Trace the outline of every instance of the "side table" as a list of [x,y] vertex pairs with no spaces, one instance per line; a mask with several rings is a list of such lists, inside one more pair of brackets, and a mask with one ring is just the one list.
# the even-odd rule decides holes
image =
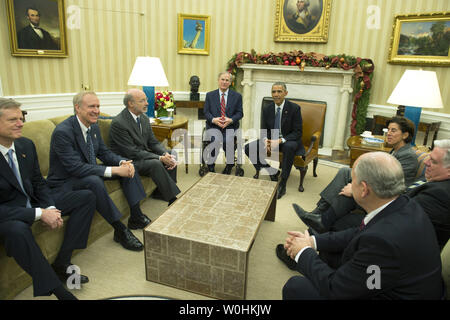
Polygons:
[[[364,139],[360,136],[351,136],[347,141],[347,145],[350,149],[350,167],[352,167],[356,159],[361,155],[365,153],[379,151],[385,152],[389,152],[393,149],[391,147],[379,146],[373,146],[362,144],[362,139]],[[383,139],[383,136],[373,136],[377,138]]]
[[188,152],[189,148],[188,133],[188,119],[184,117],[178,116],[175,115],[172,124],[166,124],[161,122],[159,123],[154,122],[151,125],[156,138],[162,143],[166,138],[168,141],[168,147],[172,149],[174,147],[174,143],[172,140],[172,135],[175,130],[180,129],[185,129],[183,136],[184,151],[185,165],[185,170],[188,174]]

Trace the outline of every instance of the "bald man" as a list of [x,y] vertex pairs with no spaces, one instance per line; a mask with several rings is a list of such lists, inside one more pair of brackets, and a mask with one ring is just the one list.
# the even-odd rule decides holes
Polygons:
[[355,201],[367,212],[361,226],[337,232],[331,232],[309,237],[308,232],[290,232],[284,246],[289,256],[297,262],[296,268],[303,276],[294,276],[283,286],[283,299],[442,299],[444,293],[441,273],[442,269],[439,248],[434,230],[429,218],[415,201],[402,194],[405,188],[403,170],[398,160],[391,155],[381,152],[363,154],[356,161],[352,170],[352,188]]
[[180,193],[180,189],[176,186],[177,164],[176,157],[159,142],[154,135],[149,119],[146,113],[148,105],[147,99],[145,94],[142,90],[136,89],[131,89],[125,94],[123,102],[125,106],[124,110],[113,119],[110,131],[110,146],[112,151],[122,156],[133,160],[135,167],[140,175],[151,177],[157,186],[157,190],[154,191],[153,196],[169,202],[169,205],[176,200],[176,196]]

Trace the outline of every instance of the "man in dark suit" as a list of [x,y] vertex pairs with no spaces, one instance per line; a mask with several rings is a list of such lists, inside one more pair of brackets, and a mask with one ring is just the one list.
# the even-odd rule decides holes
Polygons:
[[39,27],[40,21],[40,13],[37,9],[33,8],[27,8],[26,12],[27,14],[27,19],[31,24],[22,29],[18,33],[18,49],[27,49],[50,50],[59,50],[58,46],[48,32],[42,28]]
[[290,232],[284,246],[289,256],[297,261],[296,268],[304,277],[296,276],[288,280],[283,289],[283,299],[442,299],[444,294],[442,276],[440,253],[434,230],[428,217],[416,202],[401,194],[405,188],[403,171],[399,161],[387,153],[377,152],[362,155],[356,161],[352,171],[352,187],[355,200],[368,213],[361,226],[338,232],[331,232],[310,237],[308,233]]
[[234,153],[235,147],[234,138],[236,133],[239,140],[241,135],[236,131],[239,127],[239,121],[243,118],[242,98],[241,94],[229,89],[232,82],[232,75],[228,72],[221,72],[218,79],[219,88],[206,94],[205,102],[203,111],[206,119],[206,140],[212,142],[204,151],[205,154],[210,153],[210,157],[206,161],[210,172],[215,172],[215,163],[218,153],[218,148],[221,144],[226,156],[226,166],[222,173],[226,174],[230,174],[234,164]]
[[[450,140],[446,140],[436,140],[439,146],[434,148],[430,155],[430,159],[425,161],[426,169],[425,174],[426,184],[424,180],[419,180],[409,186],[404,193],[419,203],[430,218],[435,228],[441,250],[450,237],[450,153]],[[321,233],[330,230],[334,231],[341,230],[359,225],[364,216],[360,213],[356,212],[350,213],[358,207],[355,201],[352,197],[344,196],[339,196],[331,202],[332,206],[327,206],[322,199],[318,202],[318,207],[315,211],[320,213],[305,213],[301,207],[294,205],[297,214],[302,218],[303,222],[317,232]],[[340,194],[344,195],[344,190]]]
[[[61,281],[65,282],[72,276],[72,272],[66,273],[71,265],[70,261],[73,250],[86,248],[91,221],[95,210],[95,197],[93,193],[87,190],[70,192],[63,194],[52,193],[41,173],[35,146],[32,141],[22,136],[23,118],[19,103],[11,99],[0,98],[0,241],[5,247],[7,255],[14,258],[18,264],[33,278],[34,296],[55,294],[58,299],[77,299],[63,287]],[[57,257],[52,266],[46,260],[31,231],[31,226],[36,220],[53,229],[62,227],[63,221],[60,215],[70,215],[66,228],[64,239]],[[88,278],[79,274],[80,283],[88,283]]]
[[[143,250],[143,245],[133,234],[129,229],[143,229],[150,223],[150,219],[141,212],[140,202],[146,195],[139,176],[135,171],[132,161],[123,158],[110,151],[103,142],[97,122],[100,112],[100,103],[95,92],[83,92],[76,95],[73,100],[75,114],[57,125],[52,135],[50,149],[50,162],[48,180],[50,186],[64,192],[89,189],[96,195],[96,210],[114,227],[114,241],[118,242],[126,249],[137,251]],[[130,217],[128,221],[128,228],[119,221],[122,215],[111,199],[106,189],[103,178],[119,178],[121,186],[130,207]],[[103,164],[97,164],[96,158],[101,160]]]
[[176,200],[176,196],[180,191],[176,184],[177,178],[177,163],[176,158],[170,151],[166,150],[156,138],[154,134],[148,117],[146,114],[148,104],[146,96],[142,90],[136,89],[131,89],[125,94],[124,101],[125,109],[113,119],[110,131],[110,146],[112,151],[122,156],[132,160],[139,174],[145,176],[150,176],[157,186],[157,188],[152,194],[158,193],[164,200],[169,202],[169,205]]
[[299,106],[285,99],[288,93],[286,83],[278,82],[273,84],[271,93],[274,102],[264,107],[261,114],[261,138],[246,145],[245,152],[255,167],[257,172],[253,178],[258,179],[261,168],[265,168],[269,173],[272,181],[277,181],[279,172],[268,164],[265,159],[269,153],[271,157],[278,161],[278,151],[283,152],[283,158],[281,164],[281,180],[278,186],[277,195],[279,200],[286,192],[286,184],[290,174],[294,160],[295,155],[303,155],[305,152],[302,142],[302,123],[301,110]]

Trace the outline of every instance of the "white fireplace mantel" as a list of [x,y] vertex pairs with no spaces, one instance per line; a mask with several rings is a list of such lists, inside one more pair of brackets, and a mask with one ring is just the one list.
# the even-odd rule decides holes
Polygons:
[[323,148],[335,150],[344,150],[345,137],[350,133],[351,96],[353,89],[353,71],[332,68],[306,67],[302,71],[296,66],[288,66],[253,64],[244,64],[239,67],[244,71],[242,83],[243,89],[243,100],[244,116],[242,122],[243,132],[253,129],[259,129],[262,99],[271,95],[271,85],[278,81],[286,83],[288,90],[287,99],[294,98],[323,101],[327,101],[327,109],[324,130]]

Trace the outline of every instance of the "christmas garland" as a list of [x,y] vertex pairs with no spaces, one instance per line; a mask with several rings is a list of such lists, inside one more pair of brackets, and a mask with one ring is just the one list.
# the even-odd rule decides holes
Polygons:
[[356,135],[361,133],[365,130],[365,125],[374,68],[374,63],[369,59],[357,58],[343,54],[326,56],[327,55],[312,52],[306,53],[297,50],[286,53],[285,52],[276,54],[272,53],[262,54],[258,54],[253,49],[250,53],[240,52],[234,55],[229,61],[227,65],[227,71],[231,73],[235,78],[239,66],[246,63],[275,65],[298,66],[302,72],[305,66],[329,68],[341,68],[345,70],[354,69],[355,82],[352,115],[351,134]]

